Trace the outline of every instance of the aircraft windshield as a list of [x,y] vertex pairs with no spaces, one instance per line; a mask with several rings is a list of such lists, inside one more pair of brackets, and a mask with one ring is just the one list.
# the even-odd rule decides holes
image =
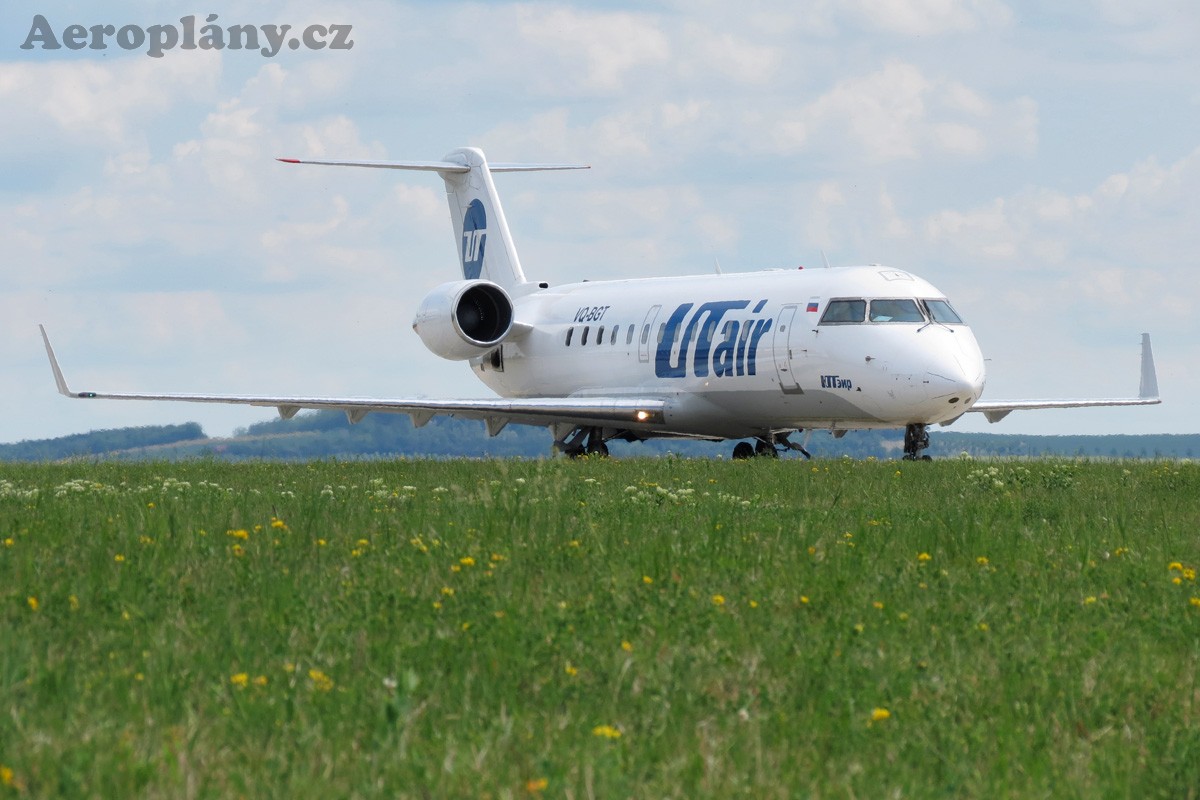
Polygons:
[[833,324],[862,323],[865,317],[866,301],[861,299],[835,299],[828,302],[825,312],[820,319],[820,324]]
[[924,322],[925,320],[915,300],[909,299],[876,299],[871,301],[870,310],[870,322]]
[[828,301],[820,320],[821,325],[836,325],[872,323],[916,323],[963,324],[962,320],[946,299],[880,298],[869,299],[857,298],[836,298]]
[[942,299],[932,299],[930,300],[925,300],[924,304],[932,321],[945,324],[961,324],[962,320],[946,300]]

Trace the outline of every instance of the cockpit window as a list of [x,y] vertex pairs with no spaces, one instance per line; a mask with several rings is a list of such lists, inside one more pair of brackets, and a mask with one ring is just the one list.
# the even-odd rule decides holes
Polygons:
[[926,308],[932,321],[945,324],[961,324],[962,320],[946,300],[942,299],[928,299],[923,301]]
[[861,299],[834,299],[829,301],[821,318],[820,324],[834,324],[863,323],[866,309],[866,301]]
[[924,322],[925,320],[915,300],[909,299],[875,299],[871,301],[869,318],[871,322]]

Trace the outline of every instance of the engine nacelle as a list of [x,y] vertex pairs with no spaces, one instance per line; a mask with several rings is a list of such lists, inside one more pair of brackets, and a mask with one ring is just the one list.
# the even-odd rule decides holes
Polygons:
[[484,280],[466,280],[442,284],[425,297],[418,310],[412,326],[430,351],[448,360],[465,360],[483,354],[499,345],[511,331],[513,320],[513,304],[506,292],[497,284]]

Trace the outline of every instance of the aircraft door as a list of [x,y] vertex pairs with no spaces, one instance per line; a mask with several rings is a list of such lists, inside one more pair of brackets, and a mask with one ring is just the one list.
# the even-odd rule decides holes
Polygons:
[[781,388],[784,393],[803,393],[799,385],[794,371],[792,367],[792,342],[799,343],[799,336],[793,338],[794,319],[797,311],[797,304],[784,305],[780,312],[774,334],[773,345],[773,351],[776,369]]
[[655,305],[647,313],[643,325],[638,333],[639,349],[639,362],[644,363],[649,362],[651,352],[657,348],[657,335],[654,327],[662,305]]

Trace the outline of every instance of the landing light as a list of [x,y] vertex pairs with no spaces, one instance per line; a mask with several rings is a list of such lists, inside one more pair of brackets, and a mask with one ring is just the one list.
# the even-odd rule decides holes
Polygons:
[[637,421],[642,422],[649,420],[651,416],[650,412],[641,410],[636,412],[636,417]]

